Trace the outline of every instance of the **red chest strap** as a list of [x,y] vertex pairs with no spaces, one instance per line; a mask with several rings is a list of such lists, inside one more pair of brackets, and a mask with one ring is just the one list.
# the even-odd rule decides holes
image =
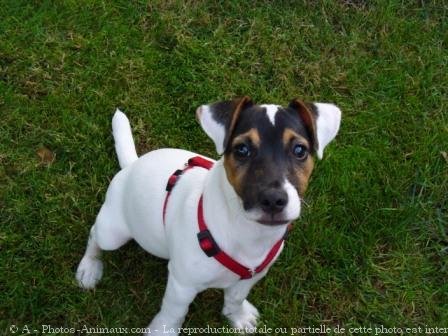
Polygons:
[[261,264],[254,269],[251,269],[241,264],[219,248],[219,247],[213,238],[206,224],[203,213],[203,199],[201,195],[199,202],[197,211],[199,231],[197,235],[200,247],[208,257],[213,257],[226,268],[238,275],[242,279],[249,279],[261,272],[271,263],[278,253],[288,235],[290,227],[287,228],[283,237],[275,243]]
[[[251,269],[241,264],[226,253],[222,251],[215,241],[205,222],[203,211],[203,197],[201,196],[198,204],[197,213],[199,231],[197,235],[199,244],[201,248],[208,257],[214,257],[218,262],[231,271],[236,274],[242,279],[248,279],[261,272],[270,264],[278,253],[286,238],[290,227],[288,227],[283,237],[275,243],[261,264],[254,269]],[[201,167],[210,170],[214,163],[211,161],[198,156],[190,159],[183,170],[178,170],[169,177],[166,189],[167,193],[163,207],[163,223],[165,224],[166,209],[169,197],[173,188],[180,177],[186,171],[194,167]]]
[[182,174],[188,170],[194,167],[200,167],[204,168],[208,170],[212,168],[214,162],[198,156],[188,159],[188,161],[183,170],[179,169],[177,170],[169,177],[166,188],[167,193],[164,201],[163,208],[163,222],[165,226],[166,210],[169,198],[172,190],[175,185]]

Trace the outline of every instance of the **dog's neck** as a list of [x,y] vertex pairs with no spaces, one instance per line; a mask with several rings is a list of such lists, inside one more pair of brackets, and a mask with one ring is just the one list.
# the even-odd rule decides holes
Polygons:
[[229,253],[235,253],[235,257],[250,259],[245,262],[254,262],[256,264],[247,266],[257,266],[256,262],[261,262],[264,257],[272,247],[283,235],[286,229],[286,225],[276,226],[268,226],[249,219],[245,216],[242,202],[227,179],[222,157],[215,164],[208,174],[206,178],[203,197],[204,205],[204,215],[208,226],[219,246]]

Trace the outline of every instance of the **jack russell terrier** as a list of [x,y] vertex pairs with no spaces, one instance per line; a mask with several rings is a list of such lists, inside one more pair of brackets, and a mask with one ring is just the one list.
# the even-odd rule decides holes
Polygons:
[[253,285],[263,278],[283,248],[285,236],[292,222],[299,217],[303,195],[313,168],[313,153],[322,158],[324,148],[336,135],[340,127],[341,111],[336,105],[321,103],[305,103],[295,98],[287,107],[269,104],[257,106],[249,97],[200,106],[195,113],[206,134],[212,139],[221,158],[215,161],[182,149],[161,149],[152,151],[138,158],[136,153],[128,118],[117,109],[112,121],[116,152],[122,170],[116,174],[109,186],[104,203],[91,229],[85,253],[77,269],[76,277],[81,288],[93,289],[101,277],[103,268],[100,256],[101,250],[115,250],[134,238],[142,248],[154,255],[168,260],[168,281],[160,310],[150,323],[146,334],[178,334],[191,303],[198,293],[208,288],[224,288],[224,305],[222,311],[233,327],[243,332],[256,326],[259,312],[246,298]]

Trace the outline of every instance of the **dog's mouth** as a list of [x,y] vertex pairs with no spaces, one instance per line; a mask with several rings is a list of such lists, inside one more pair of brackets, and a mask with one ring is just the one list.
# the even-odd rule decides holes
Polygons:
[[280,225],[284,225],[289,223],[291,221],[287,221],[271,220],[258,220],[257,222],[263,225],[275,226]]
[[273,214],[267,213],[259,209],[253,209],[245,212],[245,217],[250,220],[262,225],[269,226],[279,226],[288,224],[295,220],[298,216],[291,217],[288,213],[284,211],[279,213]]
[[257,220],[257,222],[263,225],[267,225],[272,226],[283,225],[288,224],[292,221],[282,218],[277,218],[273,216],[268,216],[270,217],[263,217]]

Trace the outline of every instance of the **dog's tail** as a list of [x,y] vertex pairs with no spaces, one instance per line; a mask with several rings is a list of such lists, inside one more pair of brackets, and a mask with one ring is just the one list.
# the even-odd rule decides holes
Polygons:
[[112,130],[115,143],[115,147],[119,163],[121,168],[124,168],[129,165],[133,162],[138,159],[132,135],[132,133],[129,121],[125,114],[118,109],[117,109],[113,117],[112,122]]

